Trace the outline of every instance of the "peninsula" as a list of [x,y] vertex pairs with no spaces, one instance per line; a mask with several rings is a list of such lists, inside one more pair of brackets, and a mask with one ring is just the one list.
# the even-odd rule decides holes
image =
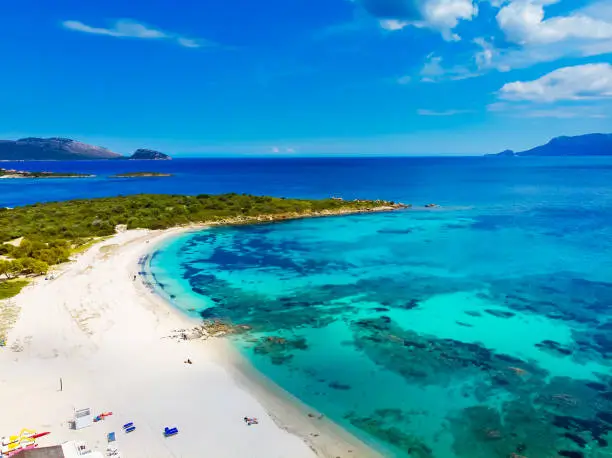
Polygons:
[[554,138],[544,145],[538,146],[528,150],[517,152],[510,150],[506,150],[496,154],[489,154],[486,156],[500,156],[504,157],[523,156],[548,157],[579,156],[612,156],[612,134],[596,133],[570,137],[566,136],[558,137]]
[[76,173],[66,172],[48,172],[28,171],[24,171],[12,169],[8,169],[0,168],[0,179],[21,178],[84,178],[93,177],[94,175]]
[[[312,458],[316,456],[377,457],[377,453],[321,416],[257,379],[226,342],[212,337],[182,340],[175,337],[201,324],[178,313],[138,279],[143,258],[165,239],[188,230],[214,224],[243,224],[360,212],[393,210],[405,207],[391,202],[286,199],[235,194],[190,196],[142,195],[51,203],[0,210],[0,249],[5,263],[38,264],[37,268],[56,265],[46,280],[38,277],[11,301],[0,301],[0,365],[4,368],[0,404],[12,412],[10,416],[0,416],[0,430],[16,434],[24,426],[51,434],[39,440],[39,447],[75,440],[84,441],[104,454],[108,431],[120,431],[125,422],[134,422],[136,433],[121,436],[117,444],[124,456],[143,457],[199,456],[203,449],[212,456],[263,458],[273,456]],[[77,408],[91,408],[93,413],[114,412],[103,421],[82,430],[69,429],[67,422]],[[167,425],[177,427],[181,434],[169,441],[161,434]],[[9,269],[9,276],[42,274],[44,269],[31,273]],[[245,426],[244,416],[258,419],[255,426]],[[25,392],[30,402],[21,402]]]
[[43,160],[47,161],[124,159],[137,160],[168,160],[172,157],[158,151],[147,149],[138,149],[130,156],[124,156],[103,147],[92,145],[67,138],[56,137],[46,138],[29,137],[14,141],[10,140],[0,140],[0,160],[7,161],[22,161]]
[[4,274],[6,278],[46,273],[50,266],[67,262],[74,250],[79,250],[101,237],[113,236],[118,226],[127,229],[166,229],[174,227],[243,224],[278,221],[290,219],[398,209],[408,207],[402,204],[379,200],[361,200],[347,201],[335,199],[314,200],[300,199],[291,199],[231,193],[220,195],[203,194],[196,196],[144,194],[127,196],[54,202],[0,210],[0,254],[4,259],[0,260],[0,280]]

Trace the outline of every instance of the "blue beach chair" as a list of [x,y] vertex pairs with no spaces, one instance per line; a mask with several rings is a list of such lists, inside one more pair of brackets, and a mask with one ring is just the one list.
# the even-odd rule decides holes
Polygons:
[[123,425],[123,429],[125,433],[130,433],[134,431],[136,429],[133,422],[129,422],[131,423],[125,423],[127,424]]
[[178,434],[178,429],[179,428],[173,427],[172,428],[166,427],[164,431],[164,436],[166,437],[170,437]]

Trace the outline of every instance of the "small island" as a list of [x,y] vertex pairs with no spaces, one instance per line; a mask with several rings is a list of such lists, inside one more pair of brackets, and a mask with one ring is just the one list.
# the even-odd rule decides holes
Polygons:
[[136,150],[129,159],[132,160],[171,160],[172,158],[168,155],[164,153],[154,150],[141,148]]
[[8,169],[0,168],[0,179],[23,178],[87,178],[92,177],[95,175],[77,173],[65,172],[28,171],[24,171],[12,169]]
[[128,173],[124,173],[112,175],[111,174],[110,178],[132,178],[153,177],[169,177],[174,176],[169,173],[153,172],[130,172]]

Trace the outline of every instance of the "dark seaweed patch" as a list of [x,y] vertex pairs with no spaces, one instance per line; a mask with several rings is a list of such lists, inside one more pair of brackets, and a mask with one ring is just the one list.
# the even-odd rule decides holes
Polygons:
[[510,318],[516,315],[515,314],[515,313],[500,310],[492,309],[485,309],[484,311],[489,314],[495,316],[499,318]]
[[470,327],[473,327],[473,325],[463,322],[459,321],[455,321],[456,324],[460,326],[472,328]]
[[535,345],[535,346],[541,349],[563,356],[571,355],[573,350],[568,349],[557,342],[549,340],[545,340]]

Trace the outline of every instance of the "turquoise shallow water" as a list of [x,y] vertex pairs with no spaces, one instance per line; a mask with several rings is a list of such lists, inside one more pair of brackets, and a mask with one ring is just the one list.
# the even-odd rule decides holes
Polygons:
[[584,256],[582,234],[552,235],[504,224],[496,225],[473,209],[352,216],[237,228],[220,228],[179,237],[154,255],[151,272],[180,309],[209,318],[225,318],[254,328],[236,343],[257,368],[288,391],[372,443],[384,442],[388,456],[486,457],[519,455],[548,457],[556,451],[603,452],[610,424],[599,417],[607,418],[610,399],[610,351],[608,311],[612,297],[609,239],[601,240],[601,251]]
[[309,405],[384,451],[387,457],[490,458],[611,457],[612,405],[612,203],[607,168],[567,168],[488,178],[491,194],[500,197],[493,203],[480,182],[462,191],[453,196],[451,183],[445,182],[447,207],[440,210],[346,216],[234,228],[219,228],[177,237],[151,256],[151,272],[160,287],[183,312],[206,318],[220,318],[251,326],[253,330],[234,339],[237,347],[265,375]]

